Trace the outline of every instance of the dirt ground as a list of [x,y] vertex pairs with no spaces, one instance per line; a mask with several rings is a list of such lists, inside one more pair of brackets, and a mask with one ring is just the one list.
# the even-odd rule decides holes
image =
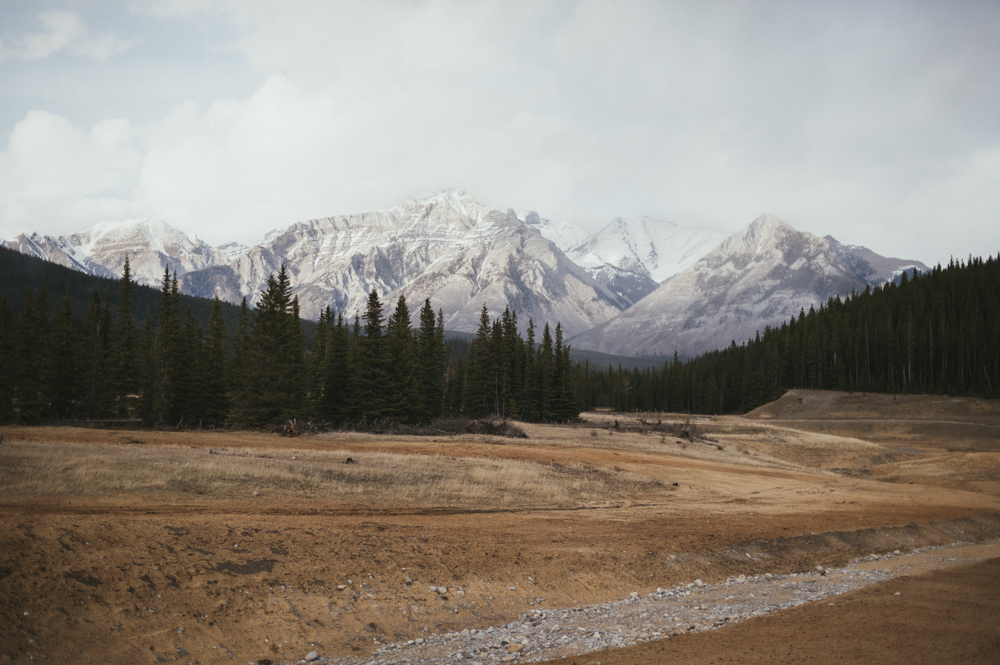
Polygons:
[[[857,555],[1000,538],[1000,403],[975,400],[872,396],[796,391],[746,417],[691,418],[674,414],[589,414],[576,426],[523,425],[529,439],[442,435],[436,439],[339,433],[291,438],[251,433],[113,431],[60,428],[3,428],[0,449],[0,661],[38,659],[108,663],[297,661],[314,649],[326,658],[364,658],[383,642],[413,639],[431,632],[504,624],[529,609],[604,602],[699,578],[710,582],[741,574],[786,573],[844,564]],[[769,662],[803,662],[808,659],[781,626],[813,624],[846,641],[842,656],[874,648],[855,627],[889,620],[875,588],[860,591],[850,608],[813,616],[808,606],[748,624],[657,643],[636,648],[634,660],[585,659],[606,662],[702,662],[691,653],[728,659],[733,630],[775,624]],[[996,562],[892,583],[918,586],[926,622],[948,611],[976,635],[982,631],[945,596],[934,602],[934,585],[949,585],[997,616],[980,591],[997,586]],[[964,662],[958,646],[933,662]],[[907,621],[883,625],[905,636]],[[982,651],[996,642],[968,640]],[[448,586],[448,594],[432,593],[430,586]],[[931,635],[914,620],[914,634]],[[632,658],[627,648],[613,657]]]
[[952,663],[995,665],[1000,656],[1000,558],[915,576],[902,577],[841,595],[833,604],[823,601],[761,617],[715,631],[682,635],[670,640],[648,643],[613,651],[597,652],[584,657],[545,661],[567,665],[644,665],[648,663],[698,665],[725,663],[763,664],[844,663],[899,665],[936,665]]

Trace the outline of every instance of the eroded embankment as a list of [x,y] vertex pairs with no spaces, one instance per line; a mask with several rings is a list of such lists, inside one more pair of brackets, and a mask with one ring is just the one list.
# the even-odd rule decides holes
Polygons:
[[[714,585],[730,577],[802,573],[818,566],[839,567],[858,557],[944,545],[983,542],[1000,537],[1000,514],[899,526],[744,540],[730,524],[728,538],[715,548],[707,534],[655,546],[651,540],[622,554],[622,539],[636,541],[648,523],[590,525],[569,548],[556,541],[555,525],[582,530],[585,523],[557,521],[533,526],[522,519],[494,528],[483,524],[502,521],[502,516],[474,516],[476,523],[451,517],[378,517],[347,523],[320,517],[159,515],[108,518],[76,514],[62,517],[9,516],[0,561],[0,655],[71,659],[75,662],[139,663],[188,656],[206,662],[257,661],[292,662],[315,649],[328,657],[363,657],[388,642],[398,643],[436,633],[507,624],[527,611],[605,603],[698,579]],[[593,555],[580,547],[585,540],[606,551]],[[607,551],[618,546],[618,561]]]

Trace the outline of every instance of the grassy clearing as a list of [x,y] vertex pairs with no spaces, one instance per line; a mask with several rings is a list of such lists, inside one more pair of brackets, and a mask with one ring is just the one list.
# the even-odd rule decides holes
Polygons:
[[[0,447],[0,501],[23,497],[112,496],[125,494],[155,496],[245,497],[255,491],[267,498],[296,497],[333,500],[350,505],[393,505],[497,508],[555,504],[562,505],[646,496],[668,490],[658,479],[632,472],[494,459],[439,457],[385,453],[364,453],[285,450],[273,451],[256,448],[187,448],[155,446],[83,445],[54,442],[12,442]],[[356,463],[345,463],[350,456]]]

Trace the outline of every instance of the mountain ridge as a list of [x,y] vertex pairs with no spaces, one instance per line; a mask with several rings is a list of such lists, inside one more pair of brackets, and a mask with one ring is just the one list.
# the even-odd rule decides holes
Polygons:
[[768,326],[774,326],[831,297],[847,295],[853,290],[861,291],[868,285],[845,264],[827,239],[796,230],[773,214],[765,213],[743,227],[685,271],[671,279],[627,310],[609,321],[570,339],[572,345],[607,353],[629,352],[656,355],[678,354],[692,356],[752,338]]

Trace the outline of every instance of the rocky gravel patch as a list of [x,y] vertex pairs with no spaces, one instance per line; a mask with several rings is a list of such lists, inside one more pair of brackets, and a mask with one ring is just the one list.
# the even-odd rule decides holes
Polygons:
[[506,625],[438,634],[400,644],[384,644],[368,659],[328,658],[309,653],[310,661],[343,665],[377,665],[449,663],[489,664],[539,661],[625,647],[637,643],[674,637],[685,633],[707,631],[766,614],[825,599],[912,572],[917,568],[938,568],[1000,555],[1000,540],[985,546],[992,554],[967,551],[971,546],[961,542],[946,547],[928,547],[904,553],[874,554],[853,560],[848,566],[832,569],[821,566],[806,573],[730,577],[722,583],[708,584],[699,579],[643,595],[634,592],[620,601],[575,608],[537,609]]

